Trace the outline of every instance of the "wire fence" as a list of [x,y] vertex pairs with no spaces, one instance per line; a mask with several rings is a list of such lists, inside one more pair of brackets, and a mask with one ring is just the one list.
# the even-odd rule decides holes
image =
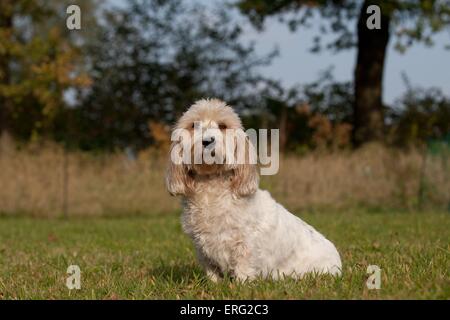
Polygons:
[[[449,165],[450,151],[450,132],[443,139],[432,139],[428,140],[424,149],[423,158],[423,162],[421,170],[420,184],[418,198],[418,203],[419,209],[423,208],[425,203],[429,200],[436,188],[440,188],[431,181],[427,179],[427,170],[429,170],[429,165],[430,161],[440,161],[442,164],[442,173],[446,181],[450,181],[450,169]],[[447,209],[450,213],[450,190],[443,190],[449,194],[448,199]]]

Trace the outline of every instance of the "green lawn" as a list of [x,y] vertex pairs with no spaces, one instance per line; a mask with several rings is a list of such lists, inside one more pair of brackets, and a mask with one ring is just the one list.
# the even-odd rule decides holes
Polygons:
[[[0,299],[190,299],[368,299],[430,298],[450,299],[450,214],[443,212],[422,212],[418,213],[394,212],[371,212],[354,210],[350,212],[338,212],[299,214],[303,219],[314,226],[336,244],[343,261],[343,278],[309,277],[302,280],[266,281],[262,280],[242,284],[226,280],[218,284],[209,282],[196,264],[191,242],[181,231],[178,215],[119,218],[91,218],[63,220],[51,220],[27,218],[0,217]],[[71,263],[81,267],[81,290],[68,290],[65,285],[66,269]],[[366,269],[369,264],[377,265],[382,269],[381,290],[367,290],[365,283],[367,278]]]

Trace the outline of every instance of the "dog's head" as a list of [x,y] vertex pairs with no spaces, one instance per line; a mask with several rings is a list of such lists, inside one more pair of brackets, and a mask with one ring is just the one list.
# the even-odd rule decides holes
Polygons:
[[168,169],[166,176],[166,184],[170,193],[174,195],[185,195],[195,190],[196,178],[209,176],[229,174],[232,180],[230,187],[237,195],[244,196],[254,193],[258,186],[259,179],[256,166],[256,153],[253,145],[243,130],[241,122],[238,116],[231,107],[216,99],[198,101],[185,112],[179,120],[174,129]]

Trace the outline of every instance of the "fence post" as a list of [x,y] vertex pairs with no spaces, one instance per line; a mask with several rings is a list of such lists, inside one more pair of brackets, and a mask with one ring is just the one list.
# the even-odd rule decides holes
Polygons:
[[63,191],[62,189],[63,194],[62,195],[63,199],[62,206],[63,216],[66,220],[68,217],[68,185],[69,179],[68,164],[68,155],[67,148],[66,144],[64,144],[63,151]]
[[427,159],[428,150],[428,145],[429,144],[425,143],[422,155],[422,163],[420,171],[420,177],[418,195],[418,207],[420,211],[423,207],[424,198],[425,194],[425,178]]

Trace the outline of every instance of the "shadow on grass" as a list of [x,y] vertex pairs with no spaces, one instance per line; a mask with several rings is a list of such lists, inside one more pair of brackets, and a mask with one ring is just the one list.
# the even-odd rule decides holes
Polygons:
[[195,262],[178,262],[174,263],[164,264],[162,263],[148,270],[148,274],[156,279],[180,284],[196,280],[196,281],[204,279],[206,280],[204,272],[201,269]]
[[[161,264],[148,270],[147,273],[151,277],[160,281],[168,282],[174,284],[185,284],[188,282],[196,282],[207,283],[209,281],[206,275],[199,265],[194,262],[173,262],[169,264]],[[325,274],[308,273],[300,279],[287,276],[276,279],[269,277],[258,277],[250,281],[246,281],[242,282],[238,281],[231,276],[225,275],[220,284],[225,285],[232,283],[239,287],[242,286],[258,286],[262,284],[266,286],[278,286],[287,284],[302,285],[306,284],[311,287],[320,286],[326,283],[329,285],[343,282],[342,281],[342,276],[336,276]]]

